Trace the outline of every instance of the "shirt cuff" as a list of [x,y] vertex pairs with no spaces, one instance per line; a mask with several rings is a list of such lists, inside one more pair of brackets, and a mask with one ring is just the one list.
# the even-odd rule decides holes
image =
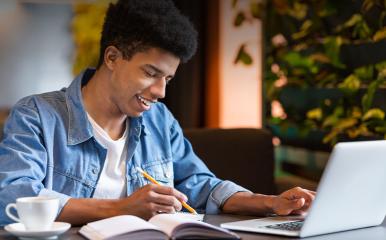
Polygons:
[[209,196],[206,206],[206,214],[217,214],[221,212],[221,208],[227,199],[237,192],[252,192],[230,181],[223,181],[217,185],[212,191]]
[[59,199],[59,208],[57,213],[57,217],[58,216],[67,202],[71,197],[67,195],[59,193],[55,191],[49,190],[44,188],[39,192],[38,196],[51,197],[55,197]]

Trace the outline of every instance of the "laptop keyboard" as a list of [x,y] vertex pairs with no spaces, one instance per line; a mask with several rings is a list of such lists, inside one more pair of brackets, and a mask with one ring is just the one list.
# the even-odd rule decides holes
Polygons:
[[299,231],[303,225],[304,221],[297,221],[295,222],[291,222],[278,224],[266,226],[264,227],[272,229],[277,229],[291,231]]

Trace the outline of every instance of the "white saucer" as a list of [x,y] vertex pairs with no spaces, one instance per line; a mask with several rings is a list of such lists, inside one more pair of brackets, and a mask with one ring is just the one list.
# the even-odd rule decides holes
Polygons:
[[24,225],[21,223],[15,223],[7,225],[4,228],[5,230],[22,239],[29,239],[33,238],[46,239],[56,239],[58,235],[62,234],[63,233],[68,230],[71,226],[71,224],[63,222],[54,222],[52,228],[48,230],[40,231],[32,231],[26,230]]

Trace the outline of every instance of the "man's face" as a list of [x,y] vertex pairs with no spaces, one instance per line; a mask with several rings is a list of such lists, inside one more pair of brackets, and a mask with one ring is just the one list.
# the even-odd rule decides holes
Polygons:
[[112,102],[118,109],[123,114],[133,117],[138,117],[145,111],[149,110],[152,104],[165,97],[165,91],[166,85],[173,77],[180,62],[179,58],[178,58],[172,54],[157,48],[151,48],[144,52],[138,52],[129,60],[123,59],[121,53],[119,56],[114,62],[113,68],[111,70],[110,84],[112,93],[110,95]]

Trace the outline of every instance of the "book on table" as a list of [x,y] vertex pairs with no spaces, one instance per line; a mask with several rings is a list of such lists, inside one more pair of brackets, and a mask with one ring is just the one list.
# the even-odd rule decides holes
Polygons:
[[130,215],[123,215],[109,218],[89,223],[83,226],[79,231],[80,234],[89,239],[94,240],[103,240],[107,239],[111,240],[130,239],[150,240],[179,239],[240,239],[238,235],[228,230],[203,222],[188,216],[187,214],[159,214],[152,217],[148,222],[138,217]]

